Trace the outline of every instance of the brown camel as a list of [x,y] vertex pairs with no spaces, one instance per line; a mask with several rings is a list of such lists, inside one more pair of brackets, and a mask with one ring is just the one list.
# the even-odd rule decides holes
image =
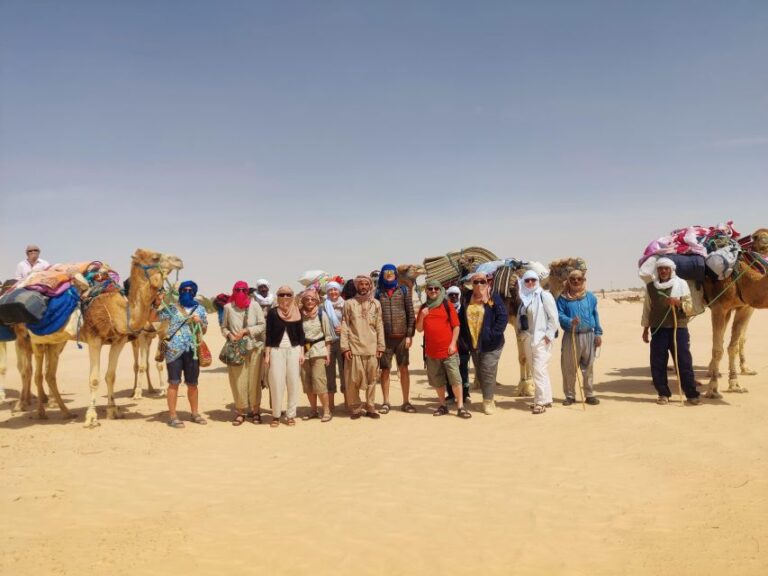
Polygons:
[[99,425],[96,409],[96,398],[100,377],[100,359],[102,346],[106,344],[110,346],[108,365],[105,378],[107,385],[107,418],[118,418],[122,416],[114,402],[114,385],[118,359],[121,351],[130,336],[137,335],[145,326],[149,318],[152,303],[170,272],[183,268],[183,263],[178,257],[144,249],[138,249],[132,257],[130,280],[130,288],[127,298],[118,292],[107,292],[95,297],[85,310],[81,336],[89,346],[90,362],[89,382],[91,398],[85,419],[85,427],[93,427]]
[[[710,304],[713,334],[712,358],[709,367],[710,382],[706,396],[712,398],[720,398],[719,387],[719,367],[724,351],[723,347],[726,329],[732,313],[734,317],[731,332],[731,337],[728,347],[729,371],[729,385],[728,392],[744,392],[748,391],[738,383],[737,356],[739,355],[741,374],[756,374],[746,364],[744,348],[748,323],[756,308],[768,308],[768,271],[759,261],[755,266],[751,266],[751,258],[748,254],[742,253],[732,277],[724,280],[714,280],[708,277],[704,283],[705,298]],[[752,250],[768,258],[768,229],[762,228],[752,234]]]

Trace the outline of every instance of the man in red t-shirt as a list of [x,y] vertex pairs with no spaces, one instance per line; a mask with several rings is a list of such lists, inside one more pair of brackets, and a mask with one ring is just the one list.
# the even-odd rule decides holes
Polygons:
[[471,418],[471,413],[463,406],[462,381],[459,369],[459,356],[457,350],[457,343],[459,332],[459,319],[453,306],[446,300],[444,288],[436,280],[429,280],[426,286],[427,301],[420,311],[416,321],[416,329],[424,334],[424,338],[427,372],[430,385],[437,390],[440,404],[432,416],[441,416],[449,413],[446,404],[446,384],[451,386],[458,403],[457,417]]

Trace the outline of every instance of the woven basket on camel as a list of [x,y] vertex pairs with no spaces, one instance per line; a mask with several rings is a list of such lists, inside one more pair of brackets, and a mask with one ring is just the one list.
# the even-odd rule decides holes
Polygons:
[[430,280],[434,279],[445,285],[456,283],[464,275],[472,271],[480,264],[497,260],[497,257],[491,252],[481,247],[469,247],[456,252],[451,252],[443,256],[426,258],[423,263],[427,272],[427,276]]

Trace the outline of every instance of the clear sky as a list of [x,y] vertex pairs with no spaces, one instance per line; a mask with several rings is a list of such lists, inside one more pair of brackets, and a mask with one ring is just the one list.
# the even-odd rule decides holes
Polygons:
[[128,2],[0,0],[0,277],[10,277],[28,242],[39,243],[50,262],[101,259],[125,275],[132,250],[141,246],[179,255],[205,295],[228,290],[236,279],[294,282],[306,268],[349,276],[390,262],[409,263],[471,245],[485,246],[500,256],[544,261],[577,254],[588,260],[592,288],[637,286],[636,261],[648,241],[681,226],[733,220],[741,232],[768,225],[768,1],[454,1],[132,1]]

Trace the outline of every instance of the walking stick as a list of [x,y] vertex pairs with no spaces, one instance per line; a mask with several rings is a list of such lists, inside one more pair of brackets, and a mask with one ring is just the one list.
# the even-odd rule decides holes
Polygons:
[[575,331],[572,327],[571,336],[572,348],[574,359],[574,365],[576,373],[576,379],[579,385],[579,389],[581,398],[581,402],[582,410],[585,411],[586,410],[585,403],[585,395],[580,370],[580,364],[578,359],[578,355],[576,349],[576,342]]
[[674,357],[674,361],[680,399],[681,407],[684,403],[681,380],[680,371],[678,361],[678,354],[677,331],[677,318],[676,311],[674,306],[672,306],[673,322],[673,331]]

